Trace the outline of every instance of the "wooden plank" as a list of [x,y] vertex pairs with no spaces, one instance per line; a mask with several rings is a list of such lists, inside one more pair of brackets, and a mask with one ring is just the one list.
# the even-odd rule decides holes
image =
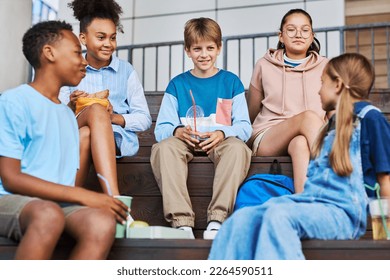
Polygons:
[[390,13],[390,8],[389,1],[387,0],[362,0],[358,1],[354,0],[355,1],[346,1],[345,6],[345,17],[354,16],[370,15],[379,14]]
[[321,240],[306,240],[302,242],[302,248],[307,259],[318,260],[390,260],[390,241],[385,240],[377,241],[361,239],[362,240],[329,240],[325,241]]
[[390,114],[390,93],[387,92],[390,90],[381,90],[383,91],[378,90],[377,91],[371,92],[369,96],[369,100],[376,106],[381,109],[383,113],[387,115]]
[[[345,45],[349,47],[354,47],[354,50],[356,50],[356,46],[363,46],[361,45],[371,46],[372,42],[372,33],[370,29],[364,29],[366,30],[361,30],[357,33],[354,31],[346,31],[345,34],[345,38],[346,40]],[[374,44],[377,45],[377,44],[386,45],[387,41],[387,35],[386,28],[375,28],[373,33],[374,39]]]
[[351,16],[347,16],[346,19],[346,25],[369,24],[367,23],[377,23],[388,22],[389,20],[389,13],[383,13],[378,14],[362,15]]
[[389,78],[386,76],[377,76],[375,80],[375,87],[380,88],[388,88],[390,85],[388,81]]
[[[386,60],[387,58],[387,46],[384,44],[379,44],[374,46],[374,54],[375,60]],[[363,45],[359,47],[359,53],[365,56],[369,59],[373,58],[372,57],[372,50],[371,45]],[[355,49],[348,49],[351,51],[355,52]]]
[[[116,239],[108,256],[108,260],[206,260],[211,247],[212,241],[200,239],[190,240],[168,239]],[[302,240],[302,246],[303,252],[307,260],[390,260],[390,241],[377,241],[361,239],[362,240]],[[13,258],[17,247],[16,243],[3,238],[0,242],[0,259],[5,260]],[[70,251],[74,245],[74,242],[68,238],[61,241],[54,253],[53,259],[66,259],[69,255]]]
[[117,240],[114,245],[107,259],[118,260],[173,260],[206,260],[208,256],[211,245],[211,241],[198,239],[196,240],[154,240],[140,239],[136,240],[126,239],[121,240]]

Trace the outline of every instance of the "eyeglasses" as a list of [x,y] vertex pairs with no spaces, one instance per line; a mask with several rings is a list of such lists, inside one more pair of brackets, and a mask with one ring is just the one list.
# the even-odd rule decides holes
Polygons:
[[[284,32],[286,33],[288,37],[293,38],[298,34],[298,30],[296,27],[292,26],[288,26]],[[313,33],[311,29],[312,28],[307,27],[303,27],[305,28],[299,30],[300,32],[301,37],[305,39],[309,38]]]

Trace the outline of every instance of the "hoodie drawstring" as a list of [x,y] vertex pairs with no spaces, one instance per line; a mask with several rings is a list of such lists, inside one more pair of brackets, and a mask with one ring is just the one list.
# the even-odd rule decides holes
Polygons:
[[282,94],[282,100],[281,113],[279,114],[284,115],[285,111],[285,103],[286,87],[286,68],[283,64],[283,77]]
[[308,110],[307,97],[306,79],[306,71],[302,71],[302,82],[303,94],[304,100],[305,110]]

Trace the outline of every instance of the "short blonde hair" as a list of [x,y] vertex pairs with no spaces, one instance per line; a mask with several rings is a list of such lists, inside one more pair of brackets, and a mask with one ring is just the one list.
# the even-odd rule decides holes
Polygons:
[[198,43],[200,41],[211,41],[215,42],[219,49],[222,45],[222,33],[220,27],[217,22],[209,18],[205,18],[201,17],[202,18],[195,18],[190,20],[186,22],[184,32],[184,43],[186,50],[190,49],[191,45]]

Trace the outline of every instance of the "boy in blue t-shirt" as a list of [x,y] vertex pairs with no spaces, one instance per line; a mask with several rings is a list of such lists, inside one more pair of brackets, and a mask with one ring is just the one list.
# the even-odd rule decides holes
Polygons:
[[193,232],[195,217],[187,188],[188,162],[192,160],[199,149],[214,162],[215,174],[213,185],[213,195],[207,211],[208,226],[202,237],[213,240],[222,223],[233,210],[237,189],[246,176],[250,166],[251,152],[244,142],[249,139],[252,130],[247,108],[243,85],[237,76],[230,72],[216,68],[215,63],[221,49],[221,43],[222,37],[220,27],[214,20],[207,18],[197,18],[188,21],[185,26],[184,39],[186,55],[193,60],[194,68],[177,76],[171,80],[164,95],[156,123],[155,136],[158,143],[152,147],[151,164],[155,177],[162,194],[165,219],[174,227]]
[[36,72],[32,82],[4,92],[0,98],[0,235],[20,241],[15,255],[15,259],[50,259],[63,230],[76,240],[76,245],[69,258],[74,259],[106,259],[115,237],[115,216],[119,222],[125,222],[127,206],[113,197],[74,186],[76,172],[79,167],[79,141],[77,124],[72,111],[58,100],[59,89],[63,86],[77,85],[85,75],[86,62],[81,53],[81,47],[77,37],[73,34],[71,25],[58,21],[49,21],[36,24],[26,32],[23,38],[23,53]]

